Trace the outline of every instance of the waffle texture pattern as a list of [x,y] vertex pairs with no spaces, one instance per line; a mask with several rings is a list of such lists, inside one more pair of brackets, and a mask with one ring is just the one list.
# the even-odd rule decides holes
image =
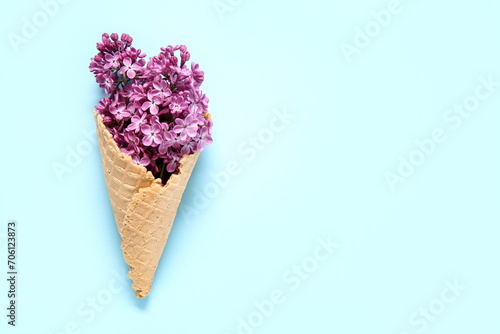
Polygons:
[[130,269],[128,276],[133,280],[132,286],[138,298],[144,298],[149,294],[157,266],[172,227],[181,198],[188,182],[200,152],[184,156],[180,159],[179,173],[171,176],[165,186],[161,186],[161,180],[154,178],[153,174],[142,166],[135,164],[130,156],[120,151],[110,132],[106,128],[100,115],[94,112],[94,116],[96,123],[99,146],[102,158],[102,166],[110,200],[115,217],[118,230],[121,236],[121,242],[124,258]]

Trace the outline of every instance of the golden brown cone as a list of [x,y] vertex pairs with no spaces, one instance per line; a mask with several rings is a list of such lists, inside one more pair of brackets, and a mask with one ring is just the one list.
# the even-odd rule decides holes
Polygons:
[[105,179],[118,230],[121,236],[121,242],[124,258],[130,269],[128,276],[133,280],[132,287],[135,291],[138,298],[144,298],[149,294],[156,269],[170,232],[183,193],[200,152],[183,156],[180,161],[179,173],[171,175],[165,186],[161,186],[161,179],[155,179],[150,171],[146,172],[145,168],[134,163],[130,156],[120,151],[110,132],[106,129],[101,116],[94,111],[94,117],[96,122],[98,139]]

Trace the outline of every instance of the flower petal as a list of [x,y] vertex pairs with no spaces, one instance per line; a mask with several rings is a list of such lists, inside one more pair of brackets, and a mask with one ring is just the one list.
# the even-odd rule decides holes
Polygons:
[[129,79],[133,79],[136,75],[136,73],[133,69],[129,69],[128,71],[127,69],[127,75]]

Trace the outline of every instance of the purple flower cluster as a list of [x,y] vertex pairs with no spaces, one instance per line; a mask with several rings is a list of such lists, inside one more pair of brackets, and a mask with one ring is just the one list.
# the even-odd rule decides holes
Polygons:
[[[146,63],[145,54],[131,46],[133,38],[123,33],[120,39],[117,33],[109,35],[105,33],[102,37],[102,42],[97,43],[98,54],[91,61],[89,69],[95,74],[96,80],[109,96],[102,99],[96,107],[97,112],[102,115],[104,123],[113,136],[121,151],[131,156],[134,162],[147,168],[165,184],[169,176],[178,171],[181,156],[203,150],[204,146],[212,143],[212,121],[207,111],[208,99],[199,88],[205,78],[197,63],[192,63],[189,69],[186,63],[190,58],[190,54],[184,45],[161,48],[161,53],[157,56],[153,57]],[[178,51],[179,57],[175,55]]]

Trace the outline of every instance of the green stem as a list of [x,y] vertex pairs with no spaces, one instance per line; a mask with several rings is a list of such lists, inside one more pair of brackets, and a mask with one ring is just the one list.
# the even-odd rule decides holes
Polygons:
[[163,164],[161,169],[159,178],[162,179],[163,173],[164,173],[165,165],[166,164]]

